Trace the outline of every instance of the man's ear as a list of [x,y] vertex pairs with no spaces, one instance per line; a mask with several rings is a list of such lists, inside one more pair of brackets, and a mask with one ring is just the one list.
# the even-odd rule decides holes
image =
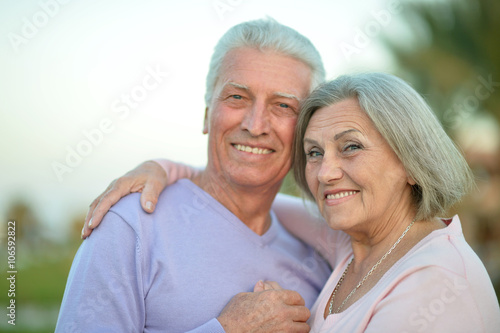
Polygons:
[[208,134],[209,124],[209,119],[208,112],[209,114],[209,109],[210,108],[206,107],[205,112],[204,122],[203,129],[203,134]]

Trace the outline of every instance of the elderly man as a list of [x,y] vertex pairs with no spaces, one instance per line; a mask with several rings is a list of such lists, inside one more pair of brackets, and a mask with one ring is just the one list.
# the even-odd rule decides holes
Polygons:
[[[270,207],[291,164],[291,149],[299,104],[325,76],[319,55],[308,39],[291,29],[272,20],[259,20],[244,23],[231,28],[221,39],[215,49],[207,79],[206,109],[204,132],[209,134],[207,167],[190,180],[181,180],[165,189],[159,196],[154,214],[147,214],[141,209],[138,193],[123,198],[111,208],[91,237],[84,241],[75,258],[68,280],[56,332],[128,331],[167,332],[307,331],[308,308],[313,303],[330,273],[328,265],[317,256],[313,249],[297,240],[283,228]],[[114,189],[102,201],[100,211],[107,209],[122,194]],[[286,290],[267,290],[259,280],[275,280]],[[127,191],[137,190],[132,180]],[[98,224],[100,217],[95,215],[93,221]]]

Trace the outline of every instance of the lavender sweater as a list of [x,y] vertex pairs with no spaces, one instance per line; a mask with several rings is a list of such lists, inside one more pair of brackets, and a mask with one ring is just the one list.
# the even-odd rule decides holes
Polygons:
[[76,255],[69,276],[55,332],[224,332],[216,318],[227,303],[237,293],[251,290],[259,279],[278,281],[284,288],[298,291],[305,300],[307,306],[311,307],[330,274],[329,266],[310,248],[289,234],[281,225],[273,213],[271,228],[261,237],[252,231],[223,206],[189,180],[184,179],[162,191],[154,214],[144,213],[140,206],[138,194],[132,194],[120,200],[105,217],[103,222],[81,246]]

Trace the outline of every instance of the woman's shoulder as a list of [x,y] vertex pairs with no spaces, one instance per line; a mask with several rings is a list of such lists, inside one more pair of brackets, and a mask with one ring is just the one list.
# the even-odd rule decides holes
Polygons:
[[384,276],[385,282],[380,284],[380,293],[375,293],[373,305],[378,316],[371,323],[377,328],[377,322],[382,328],[389,315],[392,319],[395,310],[403,315],[396,320],[402,331],[412,328],[411,330],[439,332],[447,331],[466,332],[491,332],[497,330],[500,323],[500,312],[494,290],[487,274],[480,274],[482,278],[476,279],[467,273],[461,275],[455,260],[449,264],[442,261],[438,262],[430,260],[417,262],[413,256],[397,269]]
[[473,270],[480,270],[486,272],[481,261],[474,251],[466,241],[462,232],[461,223],[457,215],[450,219],[442,219],[447,226],[444,228],[435,230],[428,235],[418,243],[401,259],[401,266],[408,266],[414,269],[426,267],[438,267],[449,271],[460,276],[465,277]]
[[500,324],[500,312],[498,303],[491,280],[482,262],[465,240],[462,233],[459,219],[456,215],[448,224],[446,228],[436,230],[423,239],[391,268],[384,276],[379,286],[383,295],[380,299],[379,306],[393,304],[389,309],[396,307],[400,309],[407,308],[408,317],[404,319],[404,323],[429,331],[442,331],[452,327],[457,331],[467,331],[490,332],[491,328]]
[[490,277],[483,263],[463,237],[459,217],[455,216],[452,220],[447,222],[448,226],[434,231],[423,239],[398,262],[389,272],[388,280],[394,285],[406,280],[421,286],[441,286],[441,290],[450,290],[469,295],[474,302],[479,304],[482,298],[498,308],[498,304]]

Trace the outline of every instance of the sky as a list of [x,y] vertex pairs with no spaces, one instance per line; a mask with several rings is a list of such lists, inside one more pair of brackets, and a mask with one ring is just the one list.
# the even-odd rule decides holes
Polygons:
[[198,0],[194,1],[136,0],[50,0],[28,1],[5,0],[0,3],[0,142],[1,161],[0,186],[0,219],[6,224],[8,204],[20,199],[28,203],[44,226],[44,235],[55,238],[66,237],[71,219],[85,213],[90,202],[105,189],[110,182],[147,159],[167,158],[199,166],[205,165],[207,137],[201,133],[204,110],[205,77],[213,47],[225,31],[240,22],[269,16],[310,38],[322,56],[329,79],[343,73],[365,71],[394,71],[393,59],[378,38],[382,35],[397,36],[402,44],[410,42],[404,36],[406,26],[400,19],[399,1],[390,0],[358,1],[324,0],[295,1],[243,0]]

